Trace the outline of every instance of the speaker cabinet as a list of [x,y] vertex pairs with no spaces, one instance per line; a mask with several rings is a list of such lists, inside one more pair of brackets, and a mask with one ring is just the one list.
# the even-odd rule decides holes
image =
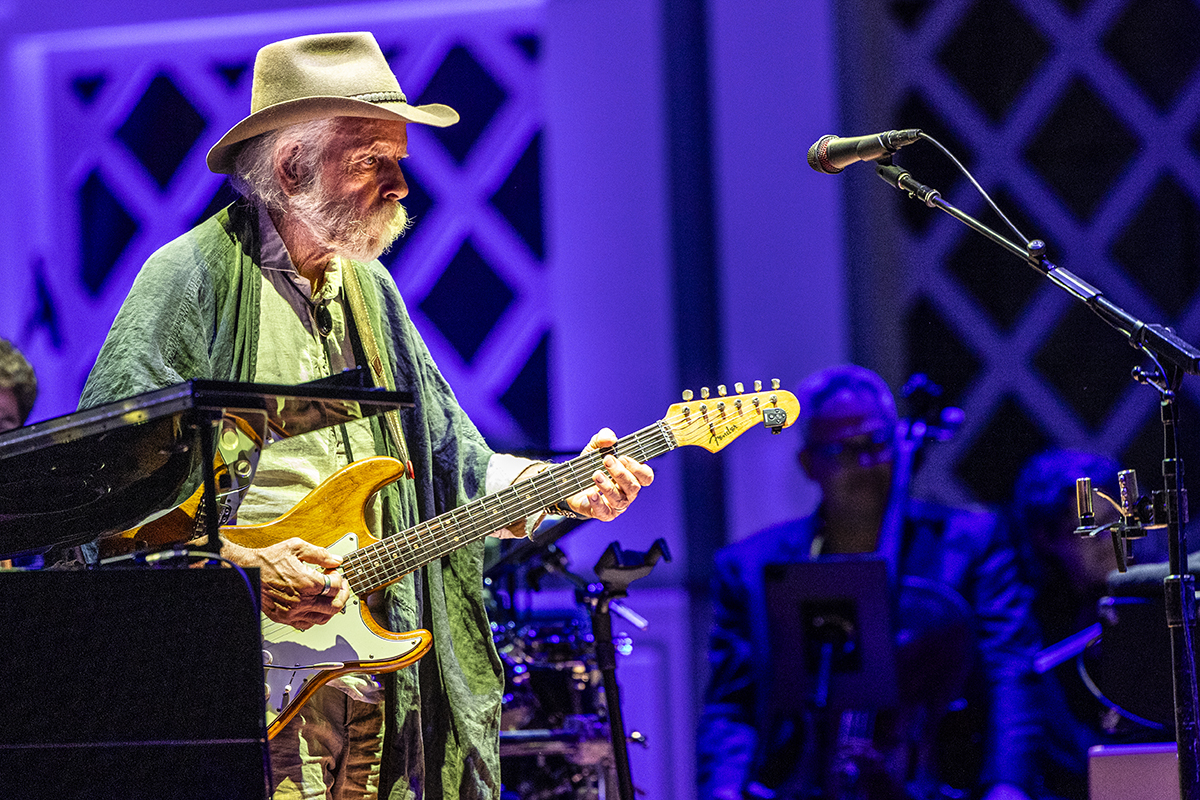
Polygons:
[[235,569],[145,569],[129,570],[0,572],[0,601],[4,622],[0,623],[0,797],[15,800],[30,798],[152,798],[236,800],[265,797],[267,766],[260,625],[253,601],[258,591],[257,570],[247,571],[249,582]]

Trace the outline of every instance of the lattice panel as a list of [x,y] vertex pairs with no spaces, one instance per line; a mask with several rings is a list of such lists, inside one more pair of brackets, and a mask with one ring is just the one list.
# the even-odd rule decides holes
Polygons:
[[[1169,324],[1192,344],[1200,340],[1200,75],[1200,7],[1190,0],[939,0],[895,0],[887,4],[845,0],[842,46],[848,93],[847,134],[919,126],[954,151],[1028,237],[1048,241],[1051,260],[1090,281],[1119,305],[1146,321]],[[846,183],[853,271],[861,290],[855,312],[857,357],[899,385],[911,371],[927,371],[967,413],[967,423],[955,440],[931,449],[920,482],[923,493],[952,501],[1004,499],[1023,460],[1049,443],[1110,451],[1157,485],[1162,454],[1156,393],[1132,383],[1128,371],[1143,359],[1121,336],[1016,258],[951,218],[888,189],[865,166]],[[965,211],[1000,229],[966,181],[926,142],[897,153],[895,161]],[[1194,414],[1200,383],[1185,380],[1183,456],[1195,467],[1200,418]]]
[[[346,29],[345,13],[333,11],[251,18],[252,23],[230,19],[64,35],[24,42],[19,51],[33,126],[29,146],[36,171],[28,182],[42,193],[30,203],[27,290],[12,299],[11,319],[22,321],[14,336],[36,364],[46,395],[37,410],[41,418],[71,411],[102,338],[142,263],[152,251],[233,199],[228,185],[204,166],[207,148],[248,112],[253,55],[266,42],[304,33]],[[438,363],[481,428],[500,445],[546,447],[549,438],[547,358],[550,336],[541,205],[539,148],[542,125],[538,73],[540,3],[530,2],[484,12],[452,13],[380,5],[378,18],[356,16],[350,27],[374,32],[410,100],[452,104],[464,121],[446,130],[410,126],[409,207],[416,227],[384,258]]]

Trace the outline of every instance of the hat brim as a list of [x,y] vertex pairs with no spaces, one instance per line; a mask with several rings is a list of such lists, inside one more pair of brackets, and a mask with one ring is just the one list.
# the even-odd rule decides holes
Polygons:
[[374,103],[338,96],[319,96],[296,99],[270,106],[248,116],[236,125],[211,148],[207,155],[207,165],[215,174],[233,173],[238,145],[258,135],[298,123],[341,116],[359,117],[377,119],[392,119],[440,127],[446,127],[459,121],[459,115],[453,108],[440,104],[413,106],[403,102],[388,102]]

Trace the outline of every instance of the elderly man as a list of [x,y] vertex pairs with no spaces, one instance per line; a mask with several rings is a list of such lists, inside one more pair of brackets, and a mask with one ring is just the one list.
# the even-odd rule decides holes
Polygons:
[[[82,395],[83,408],[196,377],[292,384],[319,378],[359,364],[368,365],[377,385],[412,393],[416,407],[402,411],[399,427],[374,418],[275,443],[262,456],[254,483],[238,510],[239,524],[275,519],[340,467],[362,456],[384,454],[409,463],[409,476],[381,489],[367,515],[376,535],[384,537],[509,483],[540,464],[492,452],[456,401],[408,316],[395,284],[377,258],[408,225],[401,202],[408,190],[400,164],[408,155],[406,124],[451,125],[459,116],[445,105],[410,105],[370,33],[304,36],[265,46],[255,60],[251,114],[228,132],[207,155],[211,170],[229,174],[244,198],[159,250],[145,264],[111,329]],[[482,600],[481,543],[445,556],[386,588],[380,610],[395,631],[426,627],[434,634],[434,649],[415,666],[381,677],[349,674],[323,686],[270,744],[275,797],[411,797],[495,798],[499,792],[498,732],[502,678]],[[258,550],[225,544],[228,559],[261,570],[263,612],[273,620],[304,628],[326,622],[346,605],[349,587],[335,570],[339,558],[299,538]],[[648,466],[607,455],[592,488],[566,499],[557,511],[608,520],[622,512],[654,475]],[[616,442],[606,428],[588,443],[593,450]]]
[[[777,525],[724,548],[717,556],[714,585],[714,624],[710,647],[711,676],[698,731],[699,786],[701,800],[740,800],[744,798],[866,798],[870,800],[940,797],[944,780],[961,785],[974,776],[938,774],[938,767],[955,757],[984,758],[982,785],[991,800],[1022,797],[1029,782],[1034,723],[1025,685],[1033,646],[1027,592],[1018,584],[1014,558],[993,515],[909,500],[898,457],[897,415],[892,394],[879,375],[854,365],[841,365],[811,375],[798,389],[804,444],[798,455],[802,469],[821,489],[820,506],[811,516]],[[857,554],[876,554],[892,562],[891,606],[896,618],[899,707],[881,711],[823,706],[814,693],[808,711],[786,710],[774,692],[765,579],[768,565],[853,558]],[[983,754],[975,753],[969,741],[939,753],[938,721],[963,689],[963,677],[972,663],[981,669],[990,697],[991,726]]]

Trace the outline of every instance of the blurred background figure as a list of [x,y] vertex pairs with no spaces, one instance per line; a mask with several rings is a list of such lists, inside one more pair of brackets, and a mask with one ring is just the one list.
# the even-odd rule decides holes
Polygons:
[[30,414],[38,393],[37,380],[32,366],[19,350],[8,340],[0,338],[0,433],[19,427],[24,425]]
[[[31,364],[9,340],[0,339],[0,434],[24,425],[30,414],[37,395],[37,380]],[[37,555],[10,560],[0,559],[0,568],[40,566],[42,559]]]
[[[1112,540],[1106,532],[1090,538],[1077,535],[1076,479],[1089,476],[1095,488],[1117,498],[1116,475],[1122,467],[1113,459],[1103,454],[1053,448],[1030,458],[1015,483],[1011,511],[1014,535],[1024,578],[1035,590],[1033,608],[1043,643],[1051,647],[1100,623],[1100,600],[1108,594],[1108,578],[1118,566]],[[1126,721],[1099,700],[1084,681],[1084,671],[1098,662],[1098,648],[1080,652],[1084,641],[1079,639],[1067,658],[1040,676],[1036,690],[1041,730],[1038,758],[1039,797],[1087,800],[1087,752],[1092,745],[1143,739],[1147,732]],[[1117,520],[1117,513],[1107,502],[1094,502],[1097,526]],[[1136,543],[1139,560],[1154,559],[1153,543],[1147,538]]]
[[[813,374],[800,385],[801,468],[820,488],[820,503],[814,514],[774,526],[724,548],[717,555],[714,586],[714,625],[710,642],[711,676],[698,729],[699,788],[701,800],[740,800],[747,797],[888,800],[950,796],[1024,797],[1030,783],[1036,721],[1028,692],[1034,642],[1027,589],[1019,583],[1015,557],[995,514],[938,505],[907,497],[912,451],[890,390],[878,374],[854,365],[839,365]],[[898,707],[869,713],[816,700],[804,713],[786,711],[774,679],[765,574],[775,565],[812,561],[845,562],[870,554],[887,562],[894,577],[878,590],[888,592],[894,613],[893,637],[900,698]],[[977,738],[949,742],[939,724],[953,703],[969,694],[967,676],[973,672],[982,695],[971,707],[989,709]],[[976,771],[963,766],[981,751],[984,761]],[[859,623],[869,611],[859,608]],[[960,771],[951,777],[948,763]]]

